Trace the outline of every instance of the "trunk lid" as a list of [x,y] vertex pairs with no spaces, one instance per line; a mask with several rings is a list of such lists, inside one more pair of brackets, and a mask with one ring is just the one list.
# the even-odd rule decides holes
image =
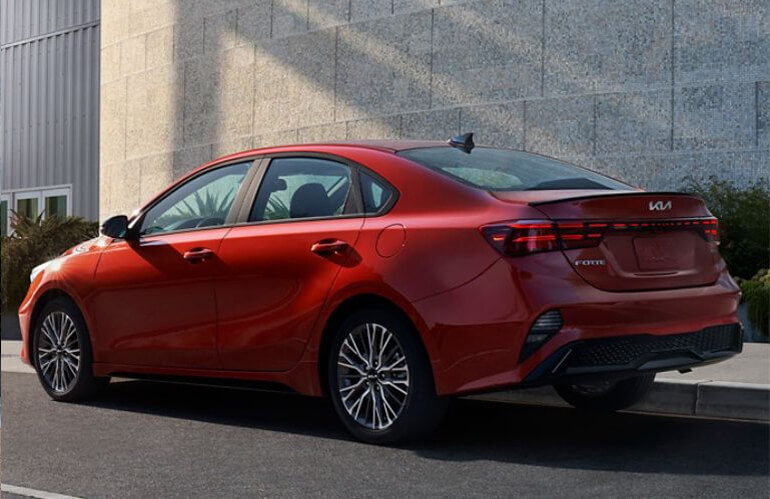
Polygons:
[[605,193],[588,193],[572,197],[534,201],[528,203],[554,221],[564,247],[562,251],[576,272],[594,287],[610,291],[630,291],[679,288],[709,285],[716,281],[725,264],[718,253],[718,238],[716,221],[699,197],[678,193],[619,192]]

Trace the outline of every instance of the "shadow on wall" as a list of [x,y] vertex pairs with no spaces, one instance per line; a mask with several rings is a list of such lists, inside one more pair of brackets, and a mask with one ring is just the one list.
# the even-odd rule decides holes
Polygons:
[[[367,138],[446,138],[461,131],[461,109],[448,106],[500,101],[541,95],[541,5],[532,2],[525,12],[511,12],[498,21],[514,29],[500,30],[474,9],[440,16],[429,10],[341,26],[339,2],[259,1],[222,13],[207,15],[199,8],[177,8],[174,70],[184,87],[183,93],[177,93],[174,150],[191,150],[213,144],[211,154],[216,156],[248,147],[297,142]],[[523,101],[465,116],[466,127],[504,135],[493,142],[523,149]],[[442,22],[442,33],[466,33],[466,37],[480,38],[483,55],[465,50],[440,50],[432,38],[435,22]],[[495,81],[482,77],[484,66],[516,67],[515,77],[501,75]],[[440,67],[466,66],[466,82],[448,71],[440,71]],[[400,116],[417,110],[427,110],[419,114]]]
[[[387,9],[358,0],[223,0],[217,1],[163,0],[174,25],[121,43],[121,66],[142,60],[126,79],[124,165],[113,175],[111,191],[102,197],[111,211],[130,211],[181,174],[206,161],[231,152],[273,144],[366,138],[446,138],[461,131],[475,131],[481,143],[519,148],[572,159],[610,174],[624,172],[628,181],[656,186],[675,182],[664,157],[619,169],[618,162],[634,155],[675,153],[678,136],[698,135],[699,131],[675,133],[674,77],[670,4],[629,5],[617,26],[608,26],[623,47],[599,48],[603,35],[599,29],[581,39],[587,46],[569,48],[569,37],[553,41],[563,46],[558,50],[545,50],[546,2],[467,2],[457,6],[428,9],[435,1],[417,4],[381,2]],[[575,13],[562,9],[547,18],[557,25]],[[740,23],[727,21],[725,30],[736,30]],[[112,163],[109,140],[105,145],[108,165]],[[404,8],[396,5],[407,5],[407,15],[389,15]],[[108,108],[111,89],[102,97]],[[704,109],[717,98],[707,96]],[[140,182],[128,177],[140,171]]]

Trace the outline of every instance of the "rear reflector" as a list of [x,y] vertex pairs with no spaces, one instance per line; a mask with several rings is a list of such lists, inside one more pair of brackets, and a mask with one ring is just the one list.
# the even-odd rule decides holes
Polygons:
[[650,232],[680,230],[695,230],[708,241],[719,243],[718,223],[716,218],[694,218],[686,219],[622,222],[524,220],[483,226],[480,230],[489,243],[505,256],[520,256],[543,251],[565,250],[598,246],[606,234],[612,232],[630,232],[641,231]]
[[558,309],[554,309],[541,314],[531,326],[520,354],[519,359],[521,362],[527,358],[553,335],[559,331],[563,324],[562,315]]

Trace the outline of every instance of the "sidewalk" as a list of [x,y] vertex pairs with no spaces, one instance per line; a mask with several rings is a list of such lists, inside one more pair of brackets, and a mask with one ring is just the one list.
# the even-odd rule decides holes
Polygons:
[[[655,413],[723,419],[737,419],[770,422],[770,344],[746,343],[741,354],[724,362],[695,369],[689,373],[667,372],[658,374],[653,389],[645,400],[629,409],[634,412]],[[524,390],[514,390],[476,396],[474,398],[515,403],[561,406],[567,406],[550,386]]]
[[[744,344],[743,352],[730,360],[717,364],[695,369],[689,373],[668,372],[659,374],[652,390],[646,399],[629,410],[634,412],[655,413],[723,419],[734,419],[769,422],[770,418],[770,344]],[[476,396],[472,398],[504,402],[543,405],[566,406],[550,386],[521,390],[514,390]],[[21,362],[18,356],[22,345],[19,341],[1,341],[2,359],[0,367],[1,372],[15,372],[34,373],[31,368]]]

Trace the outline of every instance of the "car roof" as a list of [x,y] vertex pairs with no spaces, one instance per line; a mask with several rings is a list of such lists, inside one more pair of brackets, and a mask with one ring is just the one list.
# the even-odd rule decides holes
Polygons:
[[312,150],[314,148],[345,147],[377,150],[387,152],[395,153],[403,150],[426,147],[448,146],[446,142],[439,141],[411,140],[362,140],[360,141],[336,141],[312,143],[293,144],[270,146],[243,151],[232,154],[216,159],[208,164],[221,162],[248,156],[285,152],[292,152]]
[[374,149],[387,150],[393,152],[398,152],[403,150],[428,147],[445,146],[449,145],[443,141],[411,140],[393,139],[395,140],[374,140],[352,141],[346,141],[332,142],[323,145],[338,145],[368,148]]

